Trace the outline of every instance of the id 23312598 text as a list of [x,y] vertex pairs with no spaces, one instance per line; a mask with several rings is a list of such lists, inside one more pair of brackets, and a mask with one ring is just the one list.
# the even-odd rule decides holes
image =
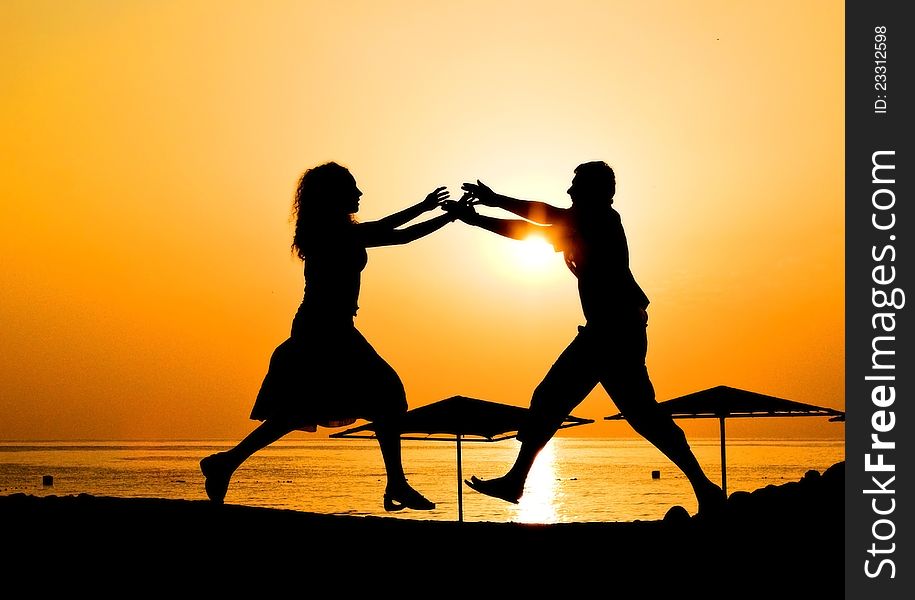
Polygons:
[[876,95],[874,106],[874,114],[886,114],[888,102],[887,87],[887,26],[876,26],[874,29],[874,88]]

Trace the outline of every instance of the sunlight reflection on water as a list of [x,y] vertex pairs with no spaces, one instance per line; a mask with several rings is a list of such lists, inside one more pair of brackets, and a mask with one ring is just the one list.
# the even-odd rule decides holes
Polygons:
[[556,497],[557,492],[555,463],[556,457],[555,444],[548,444],[539,455],[528,477],[523,495],[518,505],[514,507],[512,520],[524,523],[550,523],[558,521]]
[[[376,442],[372,440],[329,440],[321,438],[280,442],[256,454],[234,475],[226,503],[333,514],[384,515],[410,519],[457,520],[458,493],[462,494],[465,521],[555,522],[660,520],[673,504],[695,512],[695,500],[686,478],[658,451],[644,440],[619,440],[584,438],[556,438],[549,443],[536,461],[518,506],[484,496],[458,484],[455,444],[438,442],[404,442],[403,459],[409,482],[438,505],[435,510],[426,512],[404,511],[390,515],[381,508],[386,476]],[[229,441],[200,441],[192,442],[140,442],[44,443],[0,442],[0,494],[67,495],[86,493],[101,496],[205,500],[203,483],[197,463],[202,456],[231,446]],[[753,490],[800,479],[808,469],[822,471],[845,458],[843,441],[728,440],[728,491]],[[463,443],[462,476],[496,477],[507,472],[519,449],[516,439],[491,443]],[[713,480],[720,480],[720,453],[717,439],[690,441],[699,462]],[[53,486],[42,486],[42,475],[53,475]],[[652,470],[660,471],[660,479],[651,479]]]

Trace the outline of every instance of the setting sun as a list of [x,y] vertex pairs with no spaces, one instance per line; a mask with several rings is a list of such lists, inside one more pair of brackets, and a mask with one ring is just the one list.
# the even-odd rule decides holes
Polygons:
[[535,272],[542,271],[555,264],[557,261],[561,261],[561,255],[555,251],[552,245],[541,236],[537,235],[532,235],[521,241],[513,244],[513,263],[526,272]]

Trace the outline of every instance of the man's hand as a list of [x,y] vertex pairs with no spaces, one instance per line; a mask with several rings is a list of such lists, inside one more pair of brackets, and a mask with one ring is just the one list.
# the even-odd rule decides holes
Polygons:
[[465,191],[464,197],[468,197],[478,203],[488,206],[497,206],[496,194],[487,186],[479,180],[475,183],[466,183],[462,184],[461,189]]

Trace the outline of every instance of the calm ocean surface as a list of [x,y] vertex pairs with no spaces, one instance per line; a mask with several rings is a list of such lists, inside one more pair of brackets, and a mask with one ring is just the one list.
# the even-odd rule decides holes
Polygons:
[[[279,442],[250,458],[235,475],[225,501],[231,504],[290,509],[328,514],[373,515],[440,520],[458,520],[457,456],[454,441],[404,441],[403,460],[410,482],[438,505],[432,512],[383,512],[384,472],[377,444],[372,440],[313,439]],[[658,520],[674,505],[684,506],[692,515],[697,507],[687,480],[660,452],[643,440],[554,438],[536,461],[521,502],[515,506],[479,494],[463,486],[463,520],[538,523]],[[87,494],[118,497],[148,497],[195,500],[206,499],[197,462],[205,455],[230,447],[235,441],[158,441],[154,442],[0,442],[0,495],[23,493],[40,496]],[[844,441],[727,440],[727,492],[753,490],[800,479],[810,468],[821,472],[844,459]],[[463,442],[461,468],[466,479],[472,474],[485,478],[500,475],[509,467],[519,447],[516,439],[489,443]],[[719,439],[690,440],[698,459],[713,480],[721,482]],[[41,483],[45,474],[54,477],[51,487]],[[651,471],[660,471],[660,477],[653,480]]]

